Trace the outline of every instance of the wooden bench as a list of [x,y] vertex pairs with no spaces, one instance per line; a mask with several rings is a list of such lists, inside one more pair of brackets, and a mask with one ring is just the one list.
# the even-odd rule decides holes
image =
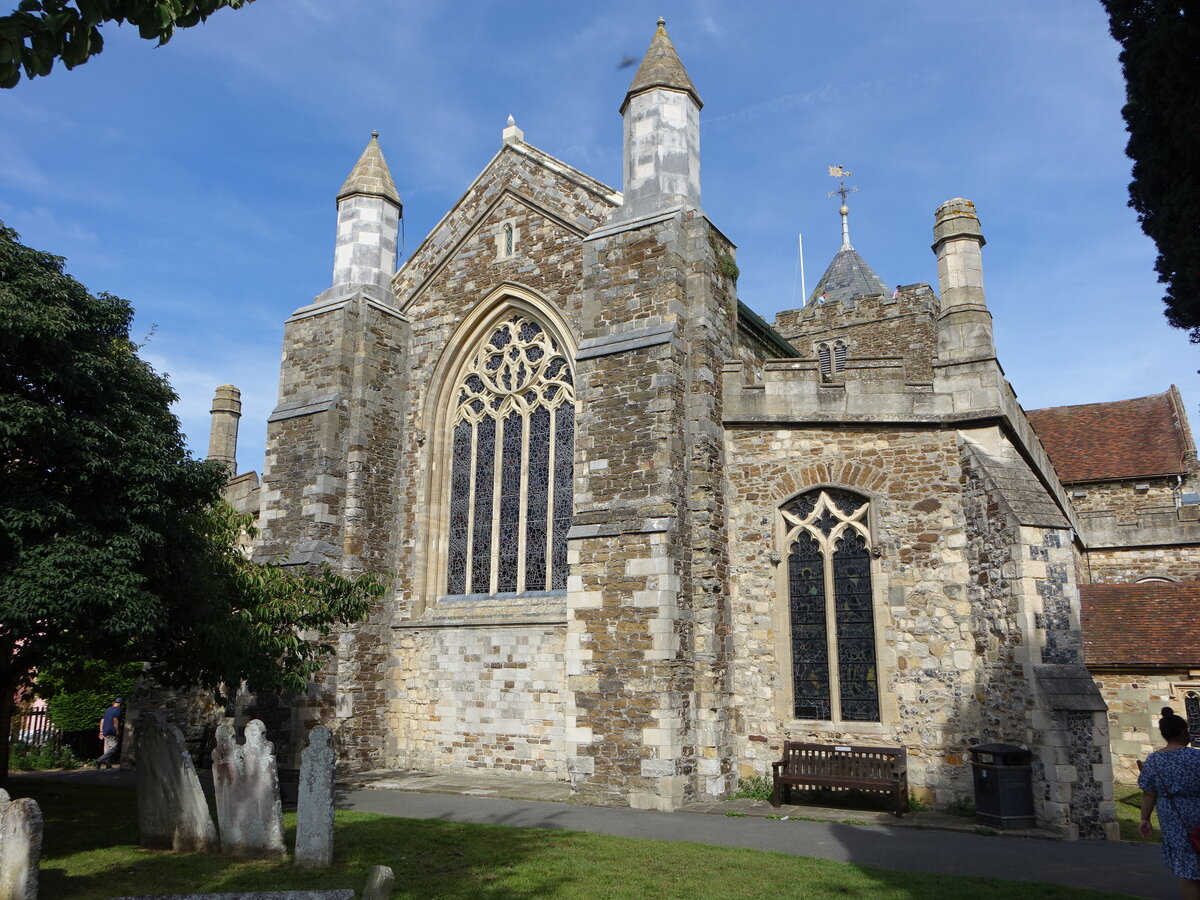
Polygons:
[[908,791],[906,767],[906,750],[902,748],[863,747],[795,742],[784,743],[783,758],[772,763],[773,792],[771,803],[778,808],[786,797],[790,801],[791,786],[816,787],[831,787],[890,793],[894,815],[902,816],[908,807]]

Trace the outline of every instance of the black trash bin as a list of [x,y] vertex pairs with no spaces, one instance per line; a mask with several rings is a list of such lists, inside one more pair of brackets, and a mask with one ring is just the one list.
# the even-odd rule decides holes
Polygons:
[[977,746],[971,749],[977,822],[1000,829],[1031,828],[1036,824],[1033,805],[1031,752],[1016,745],[997,743]]

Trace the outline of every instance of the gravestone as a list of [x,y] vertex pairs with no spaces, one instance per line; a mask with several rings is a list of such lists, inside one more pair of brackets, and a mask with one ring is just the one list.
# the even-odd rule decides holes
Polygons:
[[136,738],[139,841],[142,847],[190,852],[214,852],[218,845],[217,833],[191,759],[181,733],[176,726],[168,724],[161,713],[151,713],[142,717]]
[[265,739],[265,726],[259,719],[252,719],[245,728],[243,745],[237,743],[235,730],[229,724],[217,728],[212,765],[222,852],[228,855],[250,857],[278,857],[286,855],[283,836],[282,806],[273,744]]
[[375,865],[369,872],[367,883],[363,891],[362,900],[390,900],[394,883],[394,872],[389,866]]
[[297,805],[297,824],[295,854],[295,865],[303,867],[327,867],[332,863],[333,849],[333,787],[335,771],[335,755],[331,742],[331,732],[326,726],[318,725],[309,732],[308,745],[302,753]]
[[38,890],[38,876],[43,826],[42,814],[36,801],[26,798],[11,800],[6,791],[0,788],[0,900],[37,900]]

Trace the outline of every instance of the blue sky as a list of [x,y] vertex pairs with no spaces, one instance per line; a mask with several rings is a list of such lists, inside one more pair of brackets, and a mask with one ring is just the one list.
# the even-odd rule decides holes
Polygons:
[[530,143],[619,189],[621,137],[618,109],[635,69],[618,67],[625,57],[642,58],[660,14],[702,97],[702,202],[711,220],[739,246],[739,297],[767,319],[796,304],[797,234],[803,232],[807,283],[810,290],[841,242],[829,164],[852,170],[851,234],[854,245],[887,283],[937,282],[930,236],[934,209],[960,195],[976,201],[985,235],[985,281],[1002,365],[1026,408],[1131,398],[1179,385],[1193,420],[1200,400],[1199,356],[1184,334],[1165,325],[1152,248],[1126,204],[1129,169],[1120,110],[1125,89],[1102,8],[1090,0],[870,0],[763,2],[606,0],[600,3],[259,0],[241,11],[225,11],[157,49],[128,29],[109,27],[103,54],[71,73],[63,69],[0,94],[0,217],[30,245],[68,257],[68,270],[91,288],[131,300],[144,356],[168,375],[181,397],[177,410],[194,451],[205,453],[212,392],[229,381],[244,391],[239,468],[261,470],[266,417],[275,403],[283,320],[331,283],[336,191],[375,128],[404,202],[406,247],[413,250],[495,153],[510,112]]

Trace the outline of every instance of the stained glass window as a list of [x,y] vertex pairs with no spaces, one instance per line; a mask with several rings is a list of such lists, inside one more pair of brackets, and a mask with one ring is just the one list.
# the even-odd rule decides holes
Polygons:
[[455,416],[452,425],[447,588],[449,594],[526,592],[566,588],[566,537],[573,511],[574,388],[570,362],[562,349],[537,321],[516,313],[491,331],[457,384]]
[[797,719],[856,721],[880,721],[878,673],[876,655],[868,505],[866,499],[845,490],[825,489],[803,494],[783,509],[786,533],[788,594],[794,714]]

